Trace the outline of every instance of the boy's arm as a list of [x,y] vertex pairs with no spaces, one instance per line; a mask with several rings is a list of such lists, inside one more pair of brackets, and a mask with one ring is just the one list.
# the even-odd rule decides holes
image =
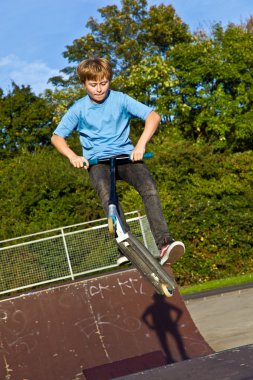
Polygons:
[[159,115],[155,111],[151,111],[146,119],[145,124],[145,126],[143,132],[140,137],[134,149],[131,153],[131,160],[133,161],[137,161],[142,159],[146,149],[146,145],[149,141],[157,129],[161,119]]
[[[89,163],[83,156],[79,156],[70,148],[69,147],[64,138],[55,134],[52,135],[51,141],[52,145],[64,156],[67,157],[72,165],[77,168],[83,168],[88,169],[89,165]],[[86,165],[84,167],[84,163],[85,161]]]

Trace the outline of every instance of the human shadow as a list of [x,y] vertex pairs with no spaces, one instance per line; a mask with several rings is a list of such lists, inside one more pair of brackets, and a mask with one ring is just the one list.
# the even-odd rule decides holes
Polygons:
[[176,306],[171,303],[165,302],[165,296],[154,293],[156,294],[153,295],[154,303],[149,306],[145,311],[142,316],[142,320],[150,329],[155,331],[157,335],[166,358],[167,364],[173,363],[176,361],[173,357],[168,342],[167,338],[167,334],[170,334],[174,339],[178,349],[180,355],[182,360],[189,359],[183,343],[182,338],[179,331],[179,327],[178,323],[182,315],[182,310]]

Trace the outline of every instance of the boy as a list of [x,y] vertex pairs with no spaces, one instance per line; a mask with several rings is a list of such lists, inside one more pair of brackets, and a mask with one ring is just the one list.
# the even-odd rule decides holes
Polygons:
[[[146,166],[142,160],[147,144],[157,129],[160,121],[160,116],[151,108],[120,92],[110,90],[110,82],[112,78],[112,70],[110,62],[103,58],[90,58],[80,63],[77,68],[77,74],[86,91],[87,95],[74,103],[64,116],[55,130],[51,140],[56,149],[63,155],[68,158],[71,164],[76,168],[84,168],[88,171],[91,182],[101,201],[104,212],[108,214],[109,186],[109,177],[110,169],[108,164],[102,163],[89,167],[88,160],[96,158],[106,158],[117,155],[130,154],[131,162],[120,163],[117,168],[117,178],[125,181],[134,187],[139,193],[142,198],[145,207],[145,211],[156,243],[160,251],[160,261],[162,265],[167,261],[172,264],[184,254],[185,248],[183,243],[174,240],[169,233],[154,180]],[[130,120],[133,116],[145,120],[145,127],[135,147],[133,145],[129,137],[130,129]],[[79,156],[68,146],[65,140],[73,130],[79,131],[83,154]],[[129,228],[125,220],[124,214],[120,205],[118,205],[118,213],[127,232]],[[129,260],[121,254],[118,259],[118,266]]]

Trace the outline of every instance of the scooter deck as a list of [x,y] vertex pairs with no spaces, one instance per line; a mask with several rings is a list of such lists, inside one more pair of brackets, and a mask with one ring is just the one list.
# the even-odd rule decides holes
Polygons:
[[163,268],[158,261],[154,258],[146,247],[130,232],[128,231],[127,236],[124,240],[117,242],[118,245],[121,251],[132,263],[146,279],[155,289],[158,294],[165,295],[169,297],[173,295],[173,292],[176,287],[176,284],[174,280]]

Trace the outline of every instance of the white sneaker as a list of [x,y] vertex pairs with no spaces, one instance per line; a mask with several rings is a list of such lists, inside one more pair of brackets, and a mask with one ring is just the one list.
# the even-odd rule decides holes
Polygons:
[[176,262],[185,252],[185,247],[183,243],[179,241],[174,241],[169,244],[162,246],[162,247],[160,251],[160,264],[162,265],[166,263],[167,262],[170,264],[172,264]]

